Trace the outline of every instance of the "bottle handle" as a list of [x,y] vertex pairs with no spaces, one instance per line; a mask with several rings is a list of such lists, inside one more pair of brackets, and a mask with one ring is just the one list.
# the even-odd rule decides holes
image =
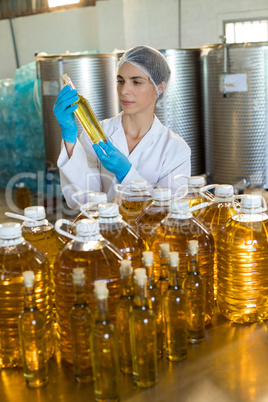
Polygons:
[[55,223],[55,229],[58,233],[63,235],[64,236],[74,240],[79,241],[79,238],[76,236],[72,235],[72,234],[65,231],[61,229],[61,228],[63,224],[71,225],[74,224],[70,221],[66,219],[58,219]]
[[[186,196],[188,193],[188,186],[187,184],[185,188],[185,185],[180,185],[181,186],[177,187],[176,191],[174,195],[174,196],[171,197],[171,199],[176,200],[182,199],[182,198],[186,197]],[[181,190],[184,190],[182,194],[178,196],[178,192]]]
[[[205,191],[207,191],[211,189],[214,189],[220,185],[218,184],[211,184],[213,185],[208,185],[204,186],[199,189],[199,192],[202,197],[207,199],[211,201],[214,199],[209,197],[205,194]],[[214,198],[216,197],[214,196],[213,196]]]
[[80,207],[83,205],[85,205],[78,201],[78,197],[91,193],[91,191],[87,190],[81,190],[76,192],[75,192],[71,194],[71,197],[74,202]]
[[205,203],[201,203],[196,205],[189,208],[189,212],[192,212],[206,207],[211,203],[207,202],[203,202]]
[[173,181],[177,186],[178,184],[177,180],[181,178],[185,178],[189,179],[189,176],[188,176],[184,174],[177,174],[179,175],[175,175],[173,178]]
[[27,217],[24,215],[17,214],[9,212],[5,212],[5,215],[12,218],[18,219],[24,221],[29,221],[34,223],[35,224],[40,224],[40,221],[35,220],[32,218]]
[[[237,205],[235,204],[235,200],[241,200],[243,198],[247,197],[247,194],[241,194],[239,195],[233,195],[232,201],[232,205],[233,209],[237,212],[240,212],[241,208],[241,204],[240,203]],[[267,204],[265,199],[262,195],[261,197],[263,205],[263,207],[261,207],[261,211],[258,212],[261,213],[267,211]],[[236,207],[239,205],[239,208]]]
[[80,210],[87,218],[91,219],[93,218],[92,215],[87,212],[87,209],[91,209],[89,208],[92,207],[100,205],[101,203],[94,201],[89,201],[91,202],[87,202],[87,203],[80,206]]

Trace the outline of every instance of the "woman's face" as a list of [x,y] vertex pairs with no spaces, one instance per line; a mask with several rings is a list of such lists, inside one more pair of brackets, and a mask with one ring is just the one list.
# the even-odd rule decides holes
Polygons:
[[125,62],[120,68],[118,72],[117,79],[117,90],[119,99],[122,109],[125,114],[135,114],[144,112],[149,111],[147,112],[153,113],[157,99],[157,93],[155,88],[148,76],[141,70],[137,67],[129,63]]

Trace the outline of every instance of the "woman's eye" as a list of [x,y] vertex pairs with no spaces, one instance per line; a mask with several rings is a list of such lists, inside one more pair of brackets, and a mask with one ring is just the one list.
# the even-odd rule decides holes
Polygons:
[[134,83],[134,85],[138,85],[142,83],[138,81],[133,81]]
[[121,80],[117,80],[117,83],[121,83],[120,84],[124,82]]

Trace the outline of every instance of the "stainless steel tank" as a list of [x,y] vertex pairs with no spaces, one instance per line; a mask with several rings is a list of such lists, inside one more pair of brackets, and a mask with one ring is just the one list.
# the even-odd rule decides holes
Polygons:
[[[101,120],[115,116],[119,111],[116,89],[116,71],[117,55],[113,54],[78,54],[51,55],[38,54],[36,58],[38,75],[41,81],[42,102],[46,157],[48,166],[56,167],[57,159],[60,153],[61,141],[61,131],[57,121],[53,113],[53,107],[58,94],[61,88],[61,81],[60,77],[63,73],[67,73],[70,77],[79,93],[88,99],[98,119]],[[77,121],[78,125],[78,135],[82,132],[82,125]]]
[[203,107],[206,171],[208,182],[217,183],[229,183],[241,188],[246,187],[255,188],[253,187],[267,188],[267,173],[268,103],[267,99],[268,81],[268,43],[248,43],[244,44],[219,44],[201,47],[202,85]]
[[162,123],[183,138],[191,148],[191,167],[192,175],[197,175],[205,173],[205,163],[203,139],[202,127],[201,88],[200,59],[200,49],[173,49],[161,50],[171,69],[171,77],[168,92],[166,97],[156,109],[156,114]]

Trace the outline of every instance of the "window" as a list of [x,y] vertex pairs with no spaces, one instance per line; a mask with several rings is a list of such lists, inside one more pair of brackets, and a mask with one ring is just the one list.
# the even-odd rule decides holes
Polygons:
[[268,41],[268,19],[258,19],[260,20],[240,21],[224,21],[224,29],[227,43],[234,43],[257,42],[264,42]]
[[79,0],[48,0],[48,6],[51,8],[55,7],[68,5],[75,4],[79,3],[81,1]]

